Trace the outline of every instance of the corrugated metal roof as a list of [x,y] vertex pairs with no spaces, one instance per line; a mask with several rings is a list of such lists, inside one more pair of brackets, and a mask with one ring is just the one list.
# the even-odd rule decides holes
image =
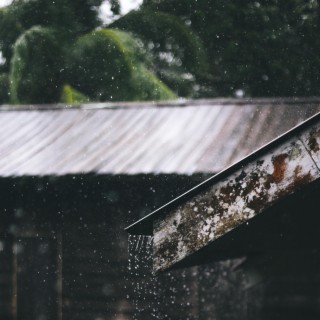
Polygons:
[[57,175],[87,173],[133,174],[144,173],[168,173],[191,174],[197,172],[215,173],[230,165],[312,115],[320,111],[320,99],[298,99],[223,100],[202,100],[155,104],[149,103],[106,104],[86,105],[69,108],[57,106],[2,107],[0,115],[0,176],[43,175]]

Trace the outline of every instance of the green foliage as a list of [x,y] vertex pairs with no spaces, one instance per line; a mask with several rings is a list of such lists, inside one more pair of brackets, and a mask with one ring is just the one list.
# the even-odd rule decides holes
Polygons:
[[[15,0],[10,6],[0,9],[0,49],[7,61],[6,68],[8,69],[12,54],[12,48],[14,43],[22,33],[34,26],[39,25],[57,29],[60,38],[59,41],[62,46],[66,46],[69,41],[79,35],[92,30],[100,24],[98,17],[98,7],[104,0],[79,0],[75,1],[61,0],[34,0],[30,1],[26,0]],[[111,0],[116,4],[119,0]]]
[[200,39],[189,27],[178,18],[168,13],[158,12],[145,9],[143,10],[133,11],[114,22],[111,26],[137,34],[144,42],[154,57],[154,68],[159,76],[168,84],[183,96],[195,94],[194,85],[198,80],[206,77],[208,68],[207,56]]
[[[82,36],[78,39],[70,52],[67,64],[68,74],[68,80],[73,87],[87,95],[93,100],[97,101],[116,100],[137,100],[147,96],[151,99],[159,99],[163,93],[165,100],[170,90],[158,80],[158,82],[155,81],[156,77],[149,83],[145,83],[146,87],[140,96],[141,85],[139,83],[148,76],[151,80],[151,73],[141,67],[148,59],[142,43],[134,38],[128,33],[112,29],[102,29]],[[145,75],[138,76],[137,73],[143,69]],[[157,86],[158,90],[151,90],[155,88]]]
[[[86,33],[98,26],[97,8],[104,0],[80,0],[75,2],[64,0],[16,0],[9,6],[0,10],[0,50],[6,61],[0,70],[10,73],[10,96],[12,103],[49,103],[61,101],[68,103],[74,103],[87,102],[89,98],[95,101],[118,100],[164,99],[175,98],[174,93],[160,80],[152,72],[152,59],[141,41],[134,38],[131,34],[117,30],[107,29]],[[120,9],[119,0],[109,0],[113,13],[118,14]],[[71,84],[63,86],[66,81]]]
[[114,14],[119,15],[121,10],[119,1],[117,0],[110,0],[111,10]]
[[0,104],[8,103],[9,101],[9,79],[8,74],[4,73],[0,74]]
[[63,31],[78,34],[89,31],[98,26],[99,22],[97,14],[98,6],[100,6],[103,0],[79,0],[75,1],[59,0],[52,1],[50,0],[34,0],[30,1],[22,0],[15,0],[10,7],[10,9],[15,16],[16,20],[20,21],[24,28],[27,29],[35,25],[39,25],[59,28],[62,33]]
[[132,64],[126,48],[121,41],[121,34],[116,31],[104,29],[90,33],[80,37],[76,42],[70,53],[67,65],[69,76],[69,81],[71,85],[96,101],[115,100],[121,99],[122,95],[122,88],[126,87],[128,91],[131,91],[130,84],[130,73],[132,68]]
[[319,81],[320,67],[320,40],[318,36],[320,29],[320,13],[318,1],[294,0],[290,1],[270,0],[229,1],[219,0],[203,0],[199,1],[187,0],[144,0],[144,7],[154,11],[168,12],[181,18],[197,32],[205,45],[209,55],[210,70],[213,80],[212,85],[216,90],[218,95],[232,95],[236,89],[242,89],[250,96],[267,96],[320,95]]
[[90,102],[90,99],[86,96],[80,92],[76,90],[69,85],[67,85],[67,84],[63,86],[60,102],[68,104],[77,104],[86,103]]
[[116,21],[111,25],[120,29],[129,31],[138,35],[143,39],[148,41],[150,49],[158,54],[161,52],[172,56],[171,64],[183,65],[188,71],[205,72],[207,65],[206,55],[201,41],[198,36],[179,19],[173,15],[161,12],[156,12],[145,9],[146,10],[133,11]]
[[56,39],[55,32],[48,28],[36,26],[21,35],[15,44],[10,69],[10,86],[11,98],[13,103],[49,103],[59,101],[61,82],[61,76],[60,72],[62,64],[62,59],[60,46]]
[[141,64],[137,66],[135,71],[132,76],[132,81],[135,85],[136,90],[135,91],[135,95],[132,100],[173,100],[177,98],[177,96],[160,80],[156,77],[154,73],[149,70]]
[[[0,51],[5,60],[0,66],[0,73],[10,74],[11,99],[16,103],[32,103],[57,102],[61,97],[67,101],[82,101],[82,96],[73,90],[78,90],[94,101],[117,100],[168,99],[176,97],[169,87],[180,96],[191,97],[218,96],[232,96],[239,88],[249,96],[307,96],[320,94],[319,78],[320,72],[320,8],[319,1],[305,0],[279,1],[275,0],[226,1],[222,0],[145,0],[141,10],[131,12],[112,23],[109,29],[99,30],[98,8],[104,0],[14,0],[11,5],[0,9]],[[0,101],[8,100],[6,75],[0,75]],[[114,14],[120,14],[119,0],[108,0]],[[62,83],[70,83],[71,87],[63,87]]]
[[3,8],[0,8],[0,50],[3,56],[6,60],[5,66],[0,66],[5,72],[9,70],[10,61],[12,54],[12,48],[14,43],[19,36],[24,30],[19,20],[17,20],[12,11],[11,7],[7,7]]

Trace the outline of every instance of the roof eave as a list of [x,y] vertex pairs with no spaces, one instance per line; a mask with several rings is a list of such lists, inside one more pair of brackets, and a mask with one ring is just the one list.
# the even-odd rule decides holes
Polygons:
[[215,184],[231,174],[242,168],[262,155],[275,148],[296,135],[302,132],[309,127],[320,121],[320,113],[317,114],[291,129],[257,150],[253,152],[241,160],[215,175],[214,175],[198,185],[161,207],[152,212],[146,216],[130,225],[125,229],[129,234],[136,235],[153,235],[153,221],[158,218],[164,216],[178,206],[199,193]]

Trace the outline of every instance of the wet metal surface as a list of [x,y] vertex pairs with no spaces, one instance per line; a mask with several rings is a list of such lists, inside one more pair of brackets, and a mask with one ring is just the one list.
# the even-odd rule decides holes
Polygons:
[[320,110],[320,99],[240,99],[214,99],[209,100],[151,103],[98,104],[74,106],[32,106],[24,107],[4,106],[0,108],[0,176],[43,175],[57,175],[87,173],[112,174],[167,173],[192,174],[196,172],[217,173],[291,128]]
[[154,270],[158,271],[166,269],[219,238],[241,224],[245,223],[281,199],[296,191],[304,185],[316,180],[320,177],[320,124],[319,122],[307,128],[301,133],[289,138],[285,141],[236,170],[179,206],[163,218],[159,217],[154,222]]

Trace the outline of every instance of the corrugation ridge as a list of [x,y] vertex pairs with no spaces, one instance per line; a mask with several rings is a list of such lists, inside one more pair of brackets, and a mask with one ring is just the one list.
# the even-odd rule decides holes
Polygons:
[[[115,147],[121,145],[121,136],[128,134],[121,129],[121,125],[123,127],[127,124],[130,119],[130,116],[120,113],[119,115],[120,121],[116,122],[116,126],[111,122],[109,122],[109,119],[106,119],[107,127],[104,127],[103,134],[96,140],[92,146],[89,146],[89,150],[88,156],[80,160],[82,161],[72,168],[76,170],[87,167],[90,170],[98,171],[97,168],[99,168],[102,162],[106,161],[110,155],[110,150]],[[114,135],[117,139],[112,139]],[[118,135],[114,133],[118,132]]]
[[[170,112],[168,113],[166,109],[158,110],[162,112],[155,112],[155,110],[150,109],[145,112],[142,125],[139,127],[134,128],[135,130],[129,134],[129,139],[127,140],[126,149],[122,154],[119,151],[114,158],[103,166],[101,168],[101,172],[113,172],[115,173],[122,172],[124,166],[139,154],[145,147],[148,142],[152,141],[153,137],[158,134],[158,130],[162,128],[168,120],[168,116],[173,118],[174,114]],[[150,118],[155,116],[154,121],[150,122]],[[118,150],[122,148],[120,147]]]
[[[26,161],[30,161],[32,157],[42,151],[47,144],[44,134],[46,132],[51,135],[53,134],[56,135],[56,126],[53,120],[55,114],[59,119],[62,118],[62,114],[51,112],[45,115],[42,120],[44,125],[43,126],[43,130],[39,130],[37,135],[33,130],[32,135],[32,139],[26,135],[23,140],[20,140],[20,145],[18,149],[14,147],[14,149],[7,158],[8,162],[6,165],[1,168],[4,171],[13,172],[23,165]],[[40,115],[40,119],[42,118]]]
[[111,173],[113,169],[113,163],[116,163],[120,161],[119,157],[119,153],[121,158],[124,148],[126,148],[130,142],[141,129],[141,126],[143,126],[145,115],[149,109],[144,109],[137,112],[132,112],[132,110],[128,113],[130,121],[121,125],[121,127],[114,128],[114,132],[118,132],[119,129],[121,133],[119,136],[117,133],[117,139],[113,141],[114,142],[108,146],[107,154],[103,153],[103,157],[101,151],[96,155],[99,156],[99,161],[95,167],[95,171],[100,172],[105,172],[109,170],[105,168],[111,168],[110,171]]
[[[17,168],[12,168],[11,171],[9,169],[9,174],[13,174],[16,172],[21,174],[26,171],[31,171],[31,173],[38,173],[40,169],[32,170],[35,167],[30,164],[36,162],[37,166],[43,166],[47,169],[47,157],[44,162],[38,160],[43,160],[43,156],[41,153],[45,154],[45,150],[52,150],[52,145],[54,145],[55,141],[62,138],[65,133],[70,131],[71,128],[77,126],[85,114],[83,113],[74,113],[65,111],[60,113],[51,113],[58,116],[56,117],[50,118],[47,120],[51,123],[42,131],[40,136],[37,136],[34,142],[33,147],[29,149],[29,152],[24,153],[24,157],[19,161],[20,163]],[[53,150],[51,154],[55,155],[57,154],[57,150]],[[66,123],[66,116],[68,116],[68,120]],[[24,161],[27,157],[27,161]],[[30,169],[26,169],[31,166]]]
[[[254,110],[254,106],[244,106],[240,108],[238,106],[234,106],[232,112],[230,112],[230,116],[225,121],[223,128],[218,134],[216,138],[211,147],[216,150],[215,154],[214,156],[208,147],[206,155],[207,159],[208,168],[212,168],[212,170],[220,170],[225,167],[226,161],[231,153],[230,145],[237,145],[241,138],[240,134],[243,130],[244,119],[248,119],[248,114]],[[230,141],[232,136],[234,141]]]
[[[161,124],[161,127],[157,129],[155,133],[145,146],[141,149],[139,154],[137,154],[135,158],[131,159],[131,162],[126,164],[126,168],[130,170],[130,173],[136,173],[140,171],[140,173],[157,172],[157,166],[156,164],[159,160],[161,163],[171,148],[177,148],[177,138],[182,131],[185,126],[186,118],[191,118],[190,112],[188,108],[185,108],[180,114],[178,121],[175,121],[176,117],[176,110],[172,111],[165,115],[166,122]],[[174,130],[172,130],[172,125],[176,126]]]
[[[218,158],[219,154],[219,149],[218,151],[217,145],[222,142],[219,139],[219,135],[226,122],[229,118],[231,114],[238,113],[242,111],[238,106],[223,106],[220,111],[218,116],[215,120],[211,125],[208,132],[205,136],[206,143],[199,158],[197,162],[197,166],[195,169],[196,172],[204,171],[205,172],[217,172],[216,166],[211,164],[214,157]],[[210,154],[210,156],[207,155]]]
[[[43,124],[43,119],[34,113],[19,112],[18,116],[9,113],[1,114],[1,126],[0,124],[1,130],[0,136],[2,137],[0,144],[0,152],[1,158],[12,152],[13,144],[24,145],[23,140],[27,140],[28,141],[34,137],[40,131],[44,129],[36,124],[38,123]],[[36,119],[37,123],[33,123]],[[3,122],[6,124],[3,127]]]
[[229,135],[226,139],[226,141],[224,145],[224,156],[223,161],[221,164],[221,169],[225,168],[232,155],[233,151],[236,147],[236,146],[241,144],[242,138],[244,134],[247,130],[250,125],[247,125],[246,121],[250,114],[255,111],[255,106],[245,106],[247,107],[243,108],[239,114],[239,117],[233,116],[234,124],[232,129]]
[[[250,125],[251,130],[250,135],[244,135],[241,143],[237,149],[233,151],[234,156],[228,161],[227,165],[231,164],[242,157],[243,157],[265,144],[296,125],[310,116],[306,109],[297,106],[283,105],[277,105],[276,113],[272,105],[259,107],[260,114],[256,117],[255,121],[252,121]],[[261,112],[266,112],[265,116],[261,118]]]
[[40,175],[94,172],[101,173],[173,173],[213,172],[224,168],[303,120],[320,109],[319,105],[296,105],[272,104],[256,106],[251,105],[228,105],[192,106],[163,108],[88,110],[12,111],[0,113],[0,133],[3,137],[0,146],[1,157],[0,164],[2,176],[32,174]]
[[[1,137],[11,138],[13,133],[17,133],[16,126],[12,124],[20,123],[19,124],[23,126],[27,124],[33,125],[25,118],[25,114],[21,112],[17,113],[19,114],[15,114],[5,113],[0,115],[0,127]],[[3,140],[2,139],[1,144],[5,141]],[[4,140],[7,141],[7,140],[8,139]]]
[[[87,136],[86,128],[86,124],[91,118],[95,116],[95,113],[88,111],[81,113],[77,114],[74,118],[78,125],[68,127],[70,128],[66,131],[51,144],[51,146],[45,149],[42,155],[43,158],[47,158],[46,165],[43,169],[46,173],[57,172],[60,174],[63,166],[60,165],[69,158],[76,158],[77,151],[80,153],[83,148],[83,137]],[[34,163],[42,159],[34,158]]]
[[[140,166],[140,171],[142,167],[144,172],[157,172],[158,169],[155,163],[162,162],[171,148],[175,149],[180,146],[176,144],[181,139],[181,135],[184,136],[183,133],[188,124],[195,114],[199,113],[199,109],[190,110],[189,108],[185,108],[180,113],[179,117],[177,117],[177,110],[167,110],[165,117],[166,121],[159,126],[155,132],[151,132],[151,139],[148,139],[142,146],[137,154],[126,163],[123,165],[122,169],[126,171],[128,170],[132,173],[136,165],[142,161],[144,164]],[[174,126],[174,132],[172,129]]]
[[[259,136],[259,132],[264,135],[262,128],[262,124],[266,123],[266,119],[270,115],[270,111],[268,105],[264,108],[257,106],[252,111],[251,117],[247,117],[248,121],[244,121],[242,125],[243,130],[241,135],[239,135],[239,139],[237,144],[234,144],[233,148],[229,147],[229,155],[225,158],[224,167],[225,167],[235,162],[252,151],[255,150],[257,145],[264,145]],[[244,154],[243,148],[246,143],[249,147],[250,145],[250,150],[247,150]],[[234,151],[237,150],[237,152]]]
[[[199,119],[198,127],[201,130],[195,129],[198,131],[194,139],[194,143],[187,154],[186,150],[180,154],[179,153],[180,162],[178,170],[179,172],[183,172],[188,171],[189,174],[193,173],[196,170],[198,161],[202,157],[204,150],[206,150],[208,143],[204,137],[206,136],[206,132],[211,132],[210,135],[213,133],[210,129],[212,122],[209,115],[205,114],[203,118],[205,120]],[[215,114],[214,118],[219,122],[219,112]],[[212,135],[210,139],[212,141],[216,140],[216,137]],[[198,146],[195,150],[194,146]],[[184,158],[186,159],[184,162]]]
[[[98,112],[90,113],[90,117],[83,118],[81,121],[81,125],[73,128],[70,133],[72,136],[72,140],[63,141],[57,141],[55,148],[63,150],[67,147],[70,151],[58,159],[55,163],[50,165],[50,171],[57,171],[61,174],[68,172],[73,173],[78,171],[74,168],[78,166],[82,159],[84,154],[88,155],[87,148],[92,144],[96,143],[96,141],[101,139],[101,134],[105,131],[106,127],[106,122],[109,123],[111,117],[111,121],[117,121],[119,117],[117,113],[109,114],[106,112],[102,115]],[[79,172],[84,169],[80,167]],[[67,141],[68,145],[64,146]],[[85,169],[89,171],[89,167]]]
[[[193,153],[199,152],[194,146],[199,132],[199,127],[201,126],[200,130],[204,129],[203,119],[210,119],[210,115],[209,117],[207,113],[214,109],[213,115],[216,116],[220,108],[218,108],[211,106],[204,108],[200,108],[197,110],[197,114],[190,112],[189,118],[184,125],[185,129],[183,131],[182,135],[182,139],[183,143],[175,144],[174,149],[172,148],[168,154],[164,156],[164,161],[157,163],[158,167],[157,168],[158,172],[164,172],[169,173],[177,171],[178,172],[183,171],[182,166],[184,162],[188,160],[189,156]],[[190,170],[188,168],[187,172],[188,174]],[[179,139],[179,135],[177,138]]]

